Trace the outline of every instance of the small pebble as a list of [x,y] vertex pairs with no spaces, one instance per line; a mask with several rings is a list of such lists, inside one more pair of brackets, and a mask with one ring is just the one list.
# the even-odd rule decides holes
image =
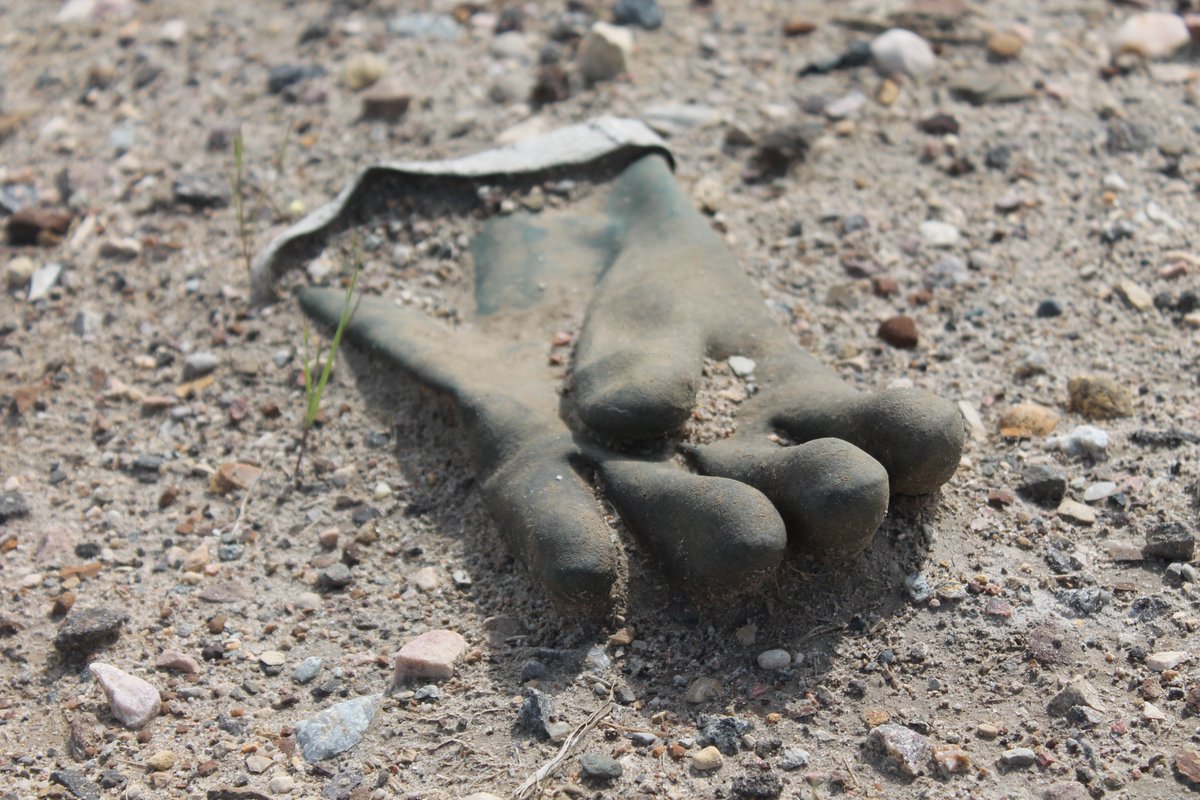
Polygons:
[[318,572],[318,586],[323,589],[330,590],[343,589],[353,581],[353,575],[350,569],[346,564],[338,562]]
[[883,33],[870,42],[870,53],[878,70],[886,77],[897,75],[918,79],[929,75],[936,67],[937,59],[931,47],[923,38],[909,30],[894,28]]
[[1134,53],[1148,59],[1157,59],[1169,56],[1192,39],[1185,21],[1179,15],[1160,12],[1148,12],[1133,15],[1126,20],[1116,33],[1113,43],[1115,51]]
[[1159,558],[1170,561],[1188,562],[1192,559],[1195,548],[1195,537],[1185,524],[1177,522],[1166,522],[1155,525],[1146,535],[1146,543],[1142,550],[1146,557]]
[[724,762],[721,752],[714,746],[708,746],[699,751],[692,756],[691,763],[692,768],[699,772],[708,772],[720,769]]
[[1033,765],[1037,760],[1037,755],[1031,748],[1013,748],[1006,751],[1001,755],[1000,759],[1003,766],[1011,768],[1023,768]]
[[770,649],[759,654],[757,658],[757,663],[761,669],[770,671],[782,669],[788,667],[791,663],[791,657],[787,650],[781,649]]
[[920,224],[920,232],[923,239],[933,247],[946,248],[955,246],[961,238],[959,229],[952,224],[937,220],[926,220]]
[[918,332],[915,321],[906,315],[898,315],[888,319],[881,323],[877,331],[877,336],[882,340],[892,346],[901,349],[914,349],[918,343]]
[[662,26],[663,20],[663,13],[660,8],[657,0],[618,0],[612,10],[614,21],[619,25],[636,25],[648,30],[654,30]]
[[932,755],[932,746],[926,737],[902,725],[888,723],[874,727],[868,738],[868,743],[880,750],[899,770],[905,776],[913,778],[927,771],[927,766]]
[[1086,525],[1090,525],[1096,522],[1097,518],[1096,511],[1090,507],[1071,499],[1063,499],[1057,508],[1058,515]]
[[590,752],[583,754],[580,758],[581,771],[585,777],[600,781],[610,781],[621,777],[623,770],[622,765],[616,760],[604,754]]
[[1186,651],[1162,651],[1147,656],[1146,661],[1147,668],[1155,672],[1161,672],[1174,669],[1180,665],[1186,663],[1190,660],[1190,654]]
[[152,770],[158,772],[163,772],[171,770],[174,766],[176,761],[175,753],[169,750],[161,750],[156,752],[147,759],[146,766]]
[[719,696],[722,687],[719,681],[708,677],[698,677],[691,682],[684,694],[685,701],[690,704],[702,704]]
[[1083,498],[1084,502],[1093,503],[1105,499],[1113,494],[1116,490],[1116,484],[1111,481],[1100,481],[1090,484],[1084,491]]
[[735,355],[729,357],[728,362],[731,371],[737,376],[743,378],[749,377],[753,374],[757,363],[753,360],[743,356]]
[[780,769],[787,771],[794,771],[807,766],[811,759],[810,753],[806,750],[798,748],[792,748],[784,751],[779,763]]
[[986,47],[990,55],[1000,59],[1011,59],[1019,55],[1024,45],[1024,41],[1021,36],[1011,31],[1001,31],[991,34],[986,43]]
[[272,760],[264,756],[255,754],[247,757],[245,763],[247,770],[253,774],[260,774],[270,769],[273,764]]
[[1109,444],[1109,435],[1101,429],[1090,425],[1080,425],[1073,429],[1065,435],[1048,438],[1045,442],[1045,448],[1052,451],[1056,450],[1061,451],[1072,457],[1081,457],[1097,459],[1104,457]]
[[1035,313],[1038,318],[1052,318],[1061,316],[1063,312],[1062,304],[1058,301],[1053,299],[1049,299],[1039,302]]
[[146,681],[108,664],[94,662],[89,665],[89,670],[106,696],[113,714],[126,728],[141,728],[159,713],[161,706],[161,698],[157,689]]
[[628,29],[597,21],[579,45],[576,58],[581,72],[587,81],[594,83],[610,80],[628,71],[628,61],[633,49],[633,35]]
[[404,645],[395,656],[394,682],[399,682],[414,678],[447,679],[453,676],[455,662],[465,653],[467,646],[465,639],[457,632],[446,630],[433,630],[425,633]]
[[554,705],[552,699],[547,695],[539,690],[527,686],[523,691],[523,699],[521,707],[518,713],[518,724],[527,731],[540,739],[551,739],[550,725],[554,714]]

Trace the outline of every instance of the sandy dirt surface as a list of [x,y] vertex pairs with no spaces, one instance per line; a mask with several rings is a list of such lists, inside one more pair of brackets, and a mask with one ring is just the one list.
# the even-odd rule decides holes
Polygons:
[[[1200,786],[1200,609],[1193,566],[1200,433],[1198,67],[1193,45],[1152,61],[1113,56],[1113,35],[1139,8],[1096,0],[1037,2],[664,2],[660,29],[636,29],[626,75],[588,87],[578,76],[569,31],[586,32],[594,15],[550,1],[513,11],[393,2],[43,2],[0,0],[0,261],[0,395],[4,414],[0,452],[0,798],[462,798],[481,791],[508,798],[562,747],[536,735],[541,721],[583,736],[538,789],[545,797],[757,797],[1168,798]],[[231,190],[234,131],[243,130],[248,244],[255,250],[373,161],[454,156],[601,114],[647,117],[668,135],[680,177],[795,339],[864,391],[913,384],[959,403],[969,437],[961,468],[936,498],[896,498],[870,549],[837,569],[793,560],[755,594],[699,605],[665,579],[610,513],[631,572],[627,608],[597,625],[559,617],[510,556],[484,512],[451,407],[360,352],[342,351],[296,489],[292,484],[304,399],[299,381],[304,322],[293,300],[253,309]],[[408,219],[400,208],[365,225],[362,288],[454,318],[441,301],[469,286],[469,224]],[[797,74],[899,24],[919,31],[940,51],[933,74],[888,86],[870,65]],[[297,745],[297,726],[347,699],[383,694],[361,742],[333,758],[311,763]],[[461,633],[468,647],[452,678],[392,687],[392,654],[420,634],[444,628]],[[161,712],[141,729],[124,727],[86,667],[98,660],[147,681],[161,693]],[[735,425],[741,380],[716,361],[691,436],[703,441]],[[544,45],[556,37],[571,96],[536,109],[526,102]],[[756,152],[782,130],[798,158],[775,180],[746,181]],[[900,314],[916,322],[915,349],[881,341],[879,324]],[[398,120],[364,119],[365,94],[412,100]],[[416,11],[443,14],[432,35],[402,36],[393,20]],[[301,278],[336,283],[347,259],[331,248]],[[369,89],[349,85],[372,68],[376,54],[385,74]],[[542,721],[518,713],[545,698],[554,708]],[[498,39],[495,26],[520,18],[524,33]],[[787,21],[813,23],[810,33],[784,35]]]

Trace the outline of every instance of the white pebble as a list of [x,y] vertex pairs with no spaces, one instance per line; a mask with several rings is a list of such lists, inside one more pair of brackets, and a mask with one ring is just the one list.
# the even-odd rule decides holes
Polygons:
[[960,234],[958,228],[949,223],[936,220],[926,220],[920,224],[920,231],[923,239],[932,246],[945,248],[953,246],[959,242]]
[[901,75],[913,78],[920,78],[932,72],[936,66],[936,56],[930,46],[922,37],[908,30],[896,28],[889,30],[875,38],[870,45],[871,54],[879,71],[886,76]]
[[1187,25],[1179,15],[1159,12],[1150,12],[1135,15],[1126,20],[1116,34],[1114,40],[1114,48],[1119,52],[1128,52],[1135,53],[1149,59],[1163,58],[1170,55],[1191,40]]
[[756,362],[750,358],[738,355],[728,357],[728,364],[731,370],[736,376],[744,378],[752,375],[756,367]]
[[1066,435],[1047,438],[1045,445],[1045,449],[1061,451],[1072,457],[1078,457],[1083,456],[1097,458],[1104,455],[1109,444],[1109,435],[1101,429],[1091,425],[1080,425],[1073,429]]

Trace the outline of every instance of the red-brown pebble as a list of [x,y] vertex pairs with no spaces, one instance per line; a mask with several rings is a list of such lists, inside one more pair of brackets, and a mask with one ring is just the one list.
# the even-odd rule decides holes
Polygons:
[[905,349],[912,349],[916,347],[918,342],[918,334],[916,324],[912,318],[904,315],[897,315],[883,322],[880,326],[877,333],[878,337],[894,347]]

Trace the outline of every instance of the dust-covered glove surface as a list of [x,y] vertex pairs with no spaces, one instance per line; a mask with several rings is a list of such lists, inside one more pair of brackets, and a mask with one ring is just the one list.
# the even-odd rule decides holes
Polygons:
[[[511,548],[564,611],[590,614],[606,612],[623,593],[620,539],[604,517],[600,491],[633,534],[650,547],[664,570],[694,596],[721,595],[752,588],[780,565],[788,548],[823,561],[849,558],[866,547],[886,513],[889,495],[932,493],[954,473],[962,450],[962,422],[955,406],[916,388],[861,394],[804,351],[775,320],[731,253],[679,189],[666,153],[650,141],[612,143],[593,154],[574,152],[574,168],[588,175],[592,188],[583,200],[563,208],[490,216],[472,242],[475,311],[453,326],[386,298],[363,297],[347,333],[348,340],[396,364],[420,382],[454,398],[489,511]],[[736,408],[736,430],[714,442],[699,442],[685,432],[705,379],[705,363],[738,355],[755,388]],[[364,174],[338,201],[278,240],[259,263],[259,287],[268,286],[285,261],[362,214],[355,204],[383,185]],[[340,290],[304,288],[299,299],[307,315],[336,325],[345,295]],[[566,375],[547,361],[548,342],[572,314],[583,317]],[[545,176],[546,169],[526,170],[512,181],[528,186]]]

